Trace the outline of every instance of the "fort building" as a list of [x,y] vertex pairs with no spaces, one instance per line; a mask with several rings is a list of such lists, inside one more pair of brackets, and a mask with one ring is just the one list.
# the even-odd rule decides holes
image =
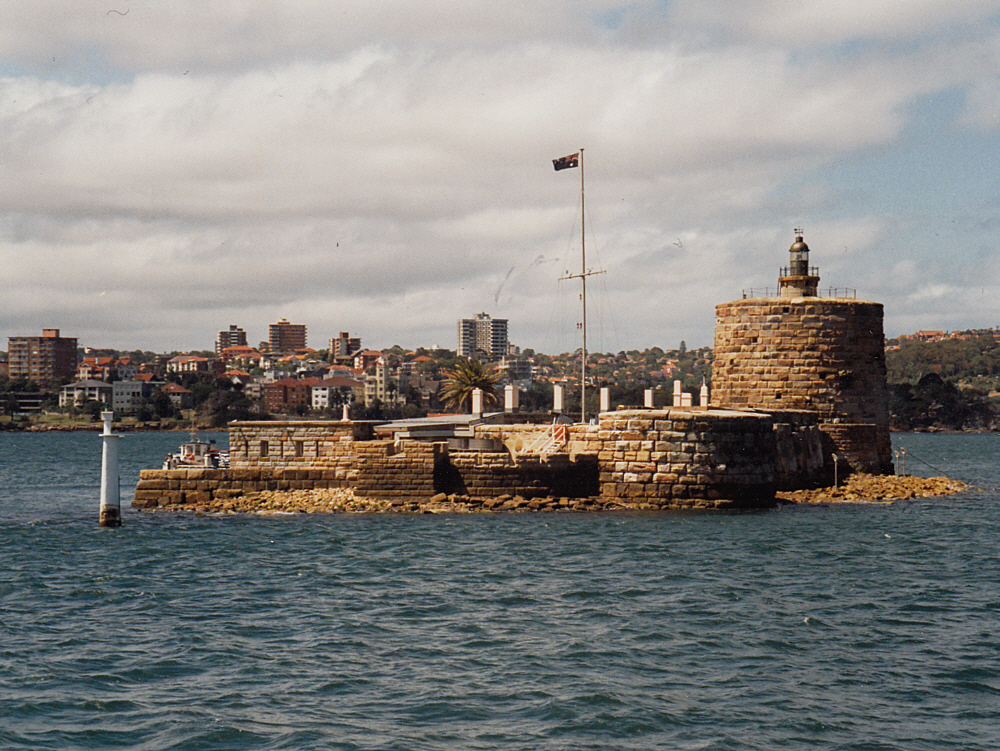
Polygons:
[[854,470],[879,474],[892,471],[882,305],[835,292],[829,297],[818,296],[819,269],[809,266],[809,249],[799,233],[790,249],[790,265],[781,270],[776,296],[751,297],[716,305],[715,354],[712,379],[713,405],[727,409],[780,410],[803,410],[816,414],[827,441],[828,453]]
[[883,473],[892,470],[881,305],[842,294],[820,295],[818,271],[809,266],[808,247],[799,234],[790,250],[790,265],[780,272],[777,291],[716,306],[715,362],[710,400],[707,387],[698,406],[676,396],[673,407],[603,410],[593,423],[566,424],[549,414],[528,415],[512,411],[376,423],[341,421],[231,422],[229,469],[143,470],[133,504],[141,508],[214,501],[264,490],[351,488],[356,496],[387,499],[406,509],[437,494],[456,495],[491,510],[498,495],[530,499],[558,496],[572,508],[606,508],[613,503],[635,508],[760,508],[775,504],[775,492],[828,485],[852,471]]

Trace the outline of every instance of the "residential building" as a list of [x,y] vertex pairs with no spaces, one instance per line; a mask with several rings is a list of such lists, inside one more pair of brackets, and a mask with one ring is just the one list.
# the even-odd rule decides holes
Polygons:
[[242,328],[231,324],[227,331],[220,331],[215,346],[215,350],[216,354],[222,355],[224,349],[234,347],[247,347],[247,338],[246,333]]
[[298,379],[288,377],[269,383],[261,384],[261,394],[267,411],[279,413],[286,412],[301,406],[308,407],[311,401],[311,389],[319,379]]
[[94,380],[82,380],[63,386],[59,395],[59,406],[63,407],[82,404],[89,401],[97,401],[106,406],[111,406],[113,394],[113,385],[106,382]]
[[158,389],[162,387],[165,383],[148,380],[120,380],[112,383],[112,410],[116,413],[130,413],[138,411],[144,400],[151,398]]
[[400,404],[405,403],[405,395],[406,385],[405,380],[401,381],[398,371],[392,372],[385,357],[380,357],[374,364],[373,372],[364,375],[365,392],[364,397],[366,407],[371,405],[377,400],[385,404]]
[[330,338],[328,345],[329,356],[332,360],[338,358],[348,358],[361,349],[361,341],[360,337],[350,337],[349,332],[340,332],[337,338]]
[[510,383],[527,388],[531,386],[533,368],[532,363],[525,359],[504,356],[497,365],[497,369],[505,383]]
[[306,347],[306,326],[302,324],[293,324],[282,318],[276,323],[269,325],[269,351],[273,353],[289,352]]
[[324,379],[312,387],[311,398],[311,405],[313,409],[324,409],[363,400],[365,393],[365,384],[358,380],[337,376],[333,376]]
[[208,358],[197,356],[182,355],[174,357],[167,362],[166,369],[167,373],[177,373],[210,372],[210,362]]
[[13,396],[17,403],[14,414],[36,413],[41,412],[43,403],[49,395],[40,391],[35,391],[31,392],[8,392],[8,396]]
[[139,370],[129,357],[118,358],[113,356],[86,356],[78,365],[75,376],[77,380],[101,380],[109,382],[131,379]]
[[223,349],[219,354],[222,361],[228,369],[235,366],[246,368],[262,367],[261,366],[264,355],[248,345],[235,345]]
[[420,406],[430,409],[439,407],[438,396],[442,381],[426,378],[418,375],[407,378],[406,385],[407,396],[416,398]]
[[493,319],[487,313],[483,312],[470,319],[459,319],[458,324],[458,349],[457,354],[461,357],[481,360],[485,362],[497,362],[508,353],[508,319]]
[[71,379],[75,376],[77,365],[77,338],[61,337],[59,328],[43,329],[41,337],[8,337],[8,346],[9,374],[11,378],[24,377],[42,386],[52,379],[62,378]]
[[177,409],[188,409],[193,407],[194,400],[192,391],[184,387],[179,384],[170,382],[165,384],[161,389],[162,392],[167,394],[170,400]]
[[140,365],[132,361],[132,357],[127,357],[118,358],[116,362],[117,375],[119,379],[126,380],[133,378],[139,371]]
[[375,350],[368,350],[355,353],[354,358],[354,369],[362,371],[366,370],[383,358],[383,353]]

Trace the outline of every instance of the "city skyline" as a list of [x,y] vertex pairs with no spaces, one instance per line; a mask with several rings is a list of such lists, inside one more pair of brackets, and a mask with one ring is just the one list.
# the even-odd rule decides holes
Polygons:
[[0,342],[55,326],[95,349],[210,349],[221,328],[238,323],[256,342],[281,317],[304,324],[320,344],[347,329],[374,347],[455,346],[454,321],[480,309],[509,322],[513,343],[553,354],[579,347],[579,281],[558,279],[580,269],[579,170],[553,171],[552,160],[585,148],[588,266],[608,272],[588,283],[588,350],[601,351],[712,345],[715,305],[740,298],[743,289],[772,287],[800,225],[820,273],[819,287],[856,288],[858,298],[884,303],[887,337],[928,329],[989,328],[1000,321],[1000,266],[993,241],[1000,218],[995,166],[1000,160],[1000,4],[983,0],[763,3],[742,7],[716,0],[622,3],[591,0],[526,8],[429,2],[342,9],[304,0],[281,6],[249,0],[236,9],[182,1],[161,7],[138,2],[121,9],[12,0],[0,7],[0,23],[15,32],[0,39],[0,264]]

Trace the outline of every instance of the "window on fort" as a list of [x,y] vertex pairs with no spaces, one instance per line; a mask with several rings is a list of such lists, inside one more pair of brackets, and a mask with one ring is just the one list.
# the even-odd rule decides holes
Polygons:
[[265,458],[269,456],[269,445],[268,441],[260,441],[260,448],[259,452],[261,457]]
[[296,457],[304,457],[304,441],[298,440],[294,442],[294,453]]

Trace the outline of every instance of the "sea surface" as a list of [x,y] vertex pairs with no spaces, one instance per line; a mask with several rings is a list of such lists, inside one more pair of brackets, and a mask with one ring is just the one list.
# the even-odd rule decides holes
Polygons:
[[952,476],[975,486],[961,495],[890,504],[792,507],[757,513],[634,513],[507,515],[209,515],[139,513],[128,505],[141,467],[157,467],[184,434],[129,435],[121,439],[123,527],[98,527],[101,439],[95,434],[0,434],[0,749],[806,749],[993,750],[1000,742],[1000,435],[896,435],[893,442],[911,474]]

